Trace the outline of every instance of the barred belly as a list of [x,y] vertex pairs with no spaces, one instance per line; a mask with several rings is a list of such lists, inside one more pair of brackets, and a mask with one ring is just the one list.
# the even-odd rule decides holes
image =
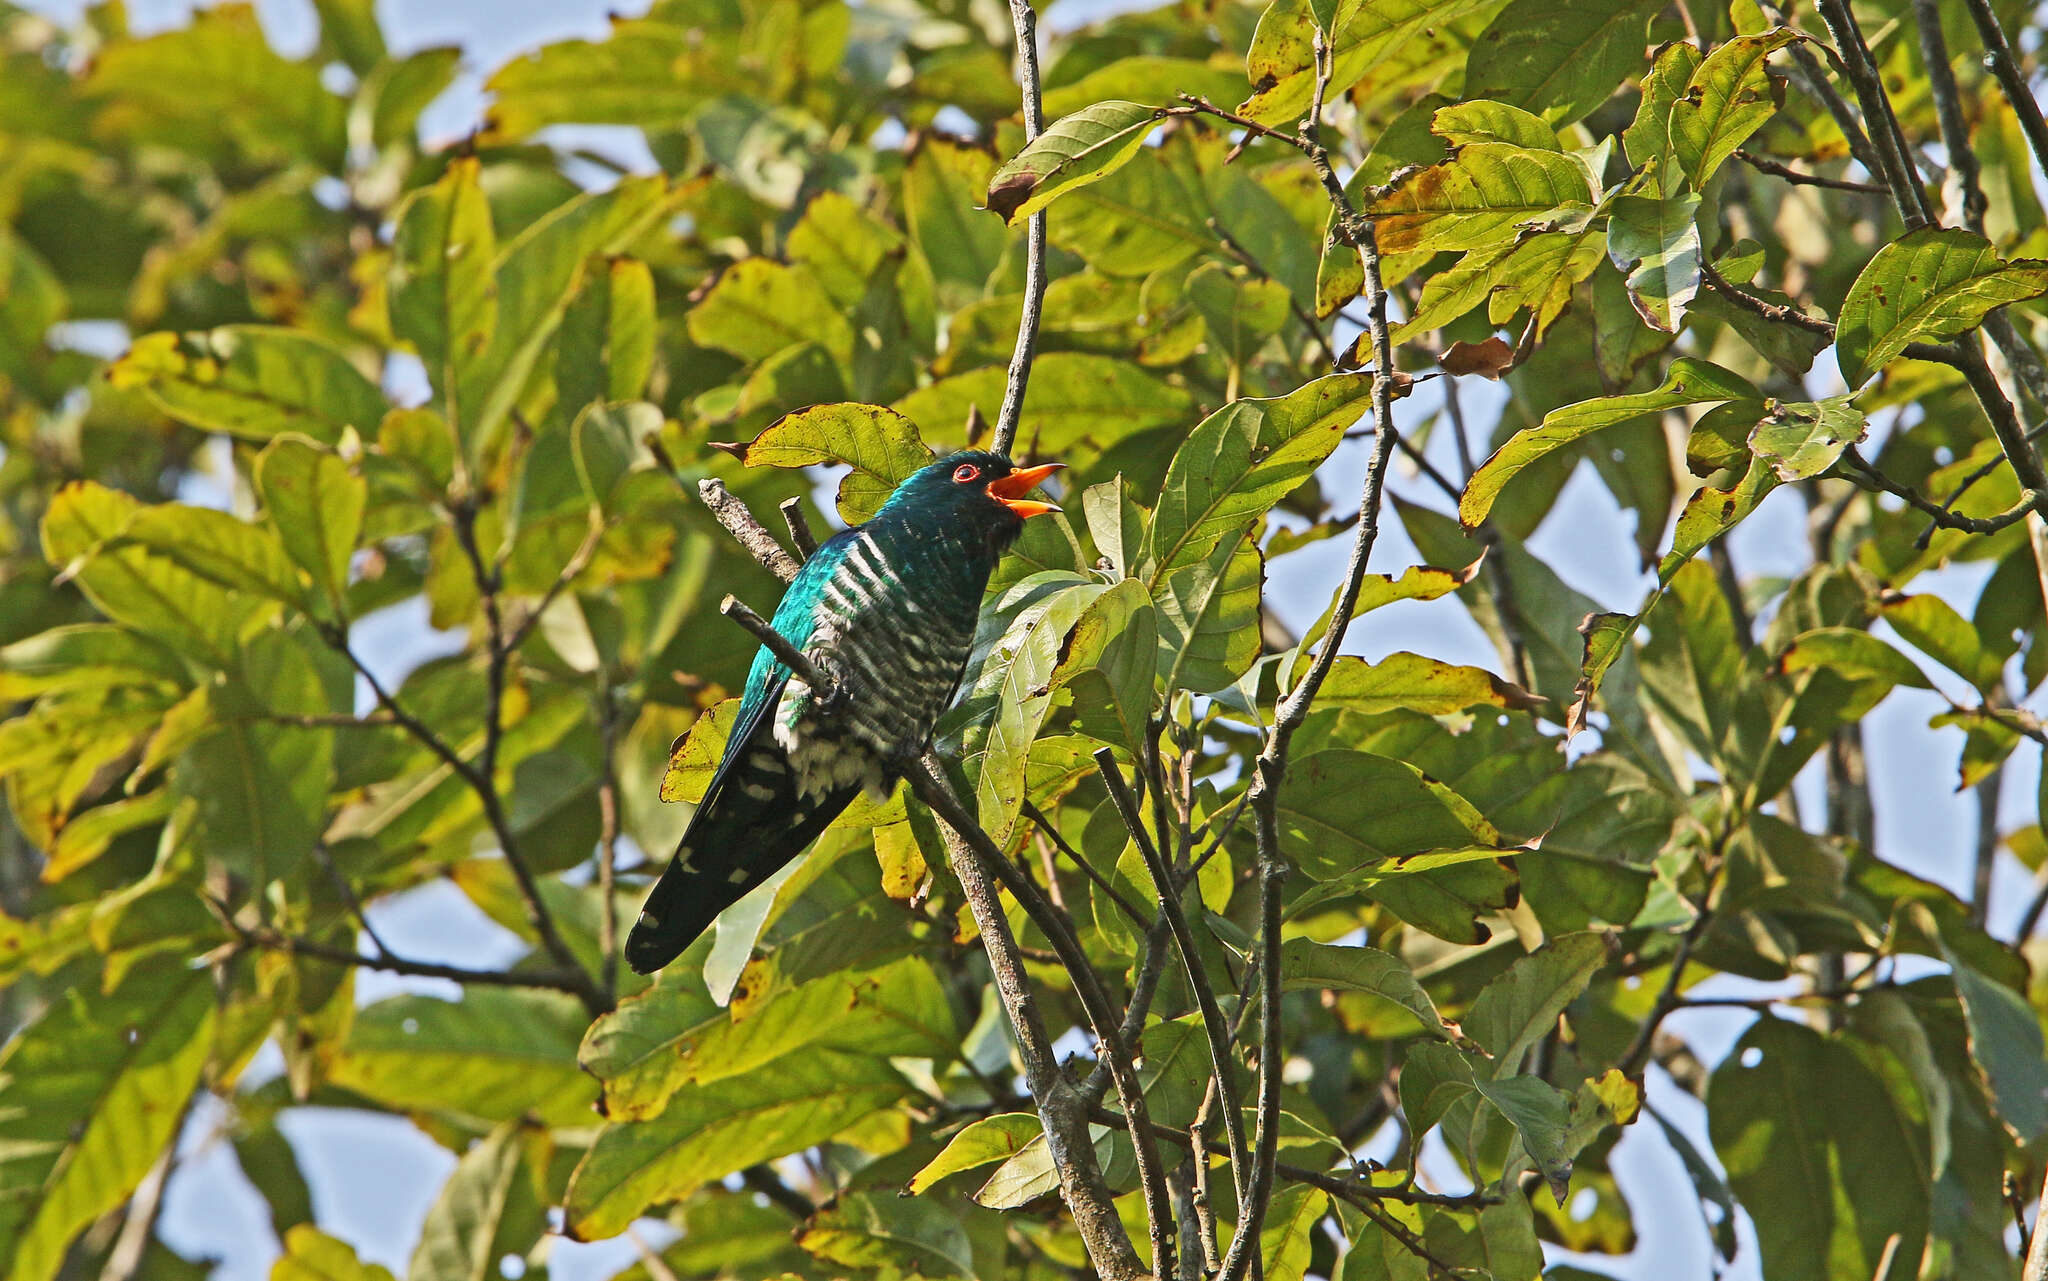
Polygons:
[[901,572],[865,533],[856,539],[825,589],[805,652],[844,694],[843,711],[828,721],[817,716],[813,693],[800,679],[790,677],[775,711],[775,737],[788,754],[800,794],[808,796],[859,783],[873,798],[884,799],[893,781],[893,768],[922,749],[957,687],[971,644],[977,599],[963,611],[953,601],[920,600],[902,581]]

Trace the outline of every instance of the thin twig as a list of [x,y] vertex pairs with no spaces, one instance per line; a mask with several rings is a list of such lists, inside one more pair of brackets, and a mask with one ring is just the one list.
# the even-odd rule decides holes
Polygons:
[[[1473,1211],[1501,1202],[1501,1194],[1481,1191],[1461,1194],[1436,1193],[1405,1186],[1381,1187],[1359,1179],[1282,1162],[1276,1164],[1276,1173],[1289,1181],[1317,1188],[1354,1204],[1393,1202]],[[1193,1132],[1158,1124],[1155,1129],[1160,1138],[1179,1148],[1190,1149],[1196,1144]],[[1105,1110],[1098,1110],[1090,1118],[1096,1123],[1120,1129],[1128,1128],[1123,1117]],[[1211,1155],[1228,1156],[1227,1145],[1208,1140],[1200,1146]]]
[[1294,143],[1309,160],[1337,212],[1337,234],[1359,254],[1376,372],[1372,392],[1376,438],[1361,497],[1359,524],[1344,583],[1334,604],[1329,632],[1308,670],[1280,704],[1247,790],[1257,833],[1260,931],[1258,940],[1261,1035],[1258,1096],[1252,1178],[1224,1264],[1223,1281],[1240,1281],[1256,1249],[1271,1191],[1277,1154],[1283,1057],[1280,995],[1281,889],[1290,869],[1279,847],[1277,795],[1285,773],[1290,743],[1341,649],[1348,632],[1377,533],[1386,470],[1398,432],[1392,421],[1392,348],[1386,319],[1387,305],[1374,223],[1358,214],[1318,137],[1322,102],[1331,69],[1330,51],[1318,32],[1315,38],[1317,80],[1310,110]]
[[1936,0],[1911,0],[1930,92],[1936,105],[1937,117],[1950,170],[1959,186],[1964,223],[1981,236],[1987,202],[1981,183],[1981,165],[1970,142],[1968,127],[1941,22],[1940,10]]
[[786,499],[779,507],[800,560],[807,560],[814,555],[819,545],[819,541],[811,529],[804,511],[804,499],[800,496]]
[[1196,999],[1210,1053],[1212,1072],[1222,1105],[1222,1116],[1238,1197],[1248,1197],[1250,1168],[1242,1125],[1241,1105],[1233,1076],[1229,1035],[1223,1014],[1180,899],[1171,869],[1141,825],[1136,803],[1109,747],[1094,752],[1094,760],[1113,804],[1140,851],[1155,884],[1157,904],[1181,956],[1186,979]]
[[1887,194],[1888,188],[1882,183],[1831,177],[1801,172],[1780,161],[1738,147],[1734,153],[1736,157],[1760,171],[1780,178],[1795,185],[1807,185],[1830,189],[1872,194]]
[[[997,453],[1007,455],[1014,445],[1032,366],[1046,287],[1046,214],[1041,210],[1027,219],[1025,278],[1018,333],[1007,373],[1004,397],[1000,408],[991,447]],[[1017,53],[1024,136],[1027,145],[1041,135],[1044,125],[1036,33],[1036,14],[1029,0],[1009,0]]]
[[215,915],[246,945],[331,963],[419,977],[446,979],[467,985],[556,990],[583,997],[589,982],[587,975],[557,970],[485,970],[426,962],[389,954],[373,956],[264,928],[246,926],[234,920],[224,904],[213,904]]
[[2031,87],[2022,72],[1989,0],[1964,0],[1986,50],[1986,62],[2014,110],[2034,156],[2036,163],[2044,173],[2048,173],[2048,122]]
[[1046,835],[1057,850],[1065,855],[1136,925],[1144,927],[1150,924],[1146,917],[1127,896],[1122,893],[1073,848],[1052,822],[1034,803],[1027,799],[1023,803],[1023,813]]
[[1913,168],[1910,153],[1882,83],[1882,79],[1846,0],[1817,0],[1817,10],[1836,41],[1842,68],[1855,92],[1868,128],[1868,136],[1903,222],[1910,232],[1935,222],[1931,204]]
[[427,725],[405,709],[353,649],[344,629],[336,625],[321,628],[323,639],[350,663],[372,692],[380,707],[400,726],[450,768],[478,798],[485,819],[518,886],[528,921],[545,950],[559,963],[564,974],[574,976],[573,990],[593,1016],[610,1011],[614,1003],[581,965],[555,925],[537,884],[518,852],[518,844],[493,776],[464,758]]

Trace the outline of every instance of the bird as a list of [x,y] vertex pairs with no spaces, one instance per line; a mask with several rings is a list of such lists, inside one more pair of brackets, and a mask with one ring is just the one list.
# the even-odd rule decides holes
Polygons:
[[1002,453],[975,450],[936,460],[900,482],[871,520],[841,531],[822,544],[791,581],[770,623],[834,688],[814,691],[763,645],[753,659],[732,730],[706,793],[626,940],[623,955],[634,971],[650,975],[678,957],[719,915],[807,848],[862,790],[881,800],[927,746],[935,724],[958,692],[990,573],[1029,518],[1061,509],[1025,496],[1062,464],[1017,467]]

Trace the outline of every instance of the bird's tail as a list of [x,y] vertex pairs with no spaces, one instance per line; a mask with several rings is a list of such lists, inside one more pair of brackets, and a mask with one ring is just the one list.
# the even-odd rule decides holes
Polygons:
[[770,877],[812,842],[850,802],[858,785],[807,801],[799,796],[790,772],[775,749],[761,745],[742,755],[695,812],[674,856],[651,891],[625,943],[624,957],[635,972],[648,975],[675,960],[720,913]]

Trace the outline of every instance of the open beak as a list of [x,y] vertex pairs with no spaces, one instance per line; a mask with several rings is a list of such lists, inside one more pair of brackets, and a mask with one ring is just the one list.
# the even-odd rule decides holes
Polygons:
[[1015,469],[1010,474],[988,483],[988,493],[1022,518],[1059,511],[1059,507],[1051,503],[1029,500],[1022,497],[1064,465],[1059,463],[1047,463],[1039,466]]

